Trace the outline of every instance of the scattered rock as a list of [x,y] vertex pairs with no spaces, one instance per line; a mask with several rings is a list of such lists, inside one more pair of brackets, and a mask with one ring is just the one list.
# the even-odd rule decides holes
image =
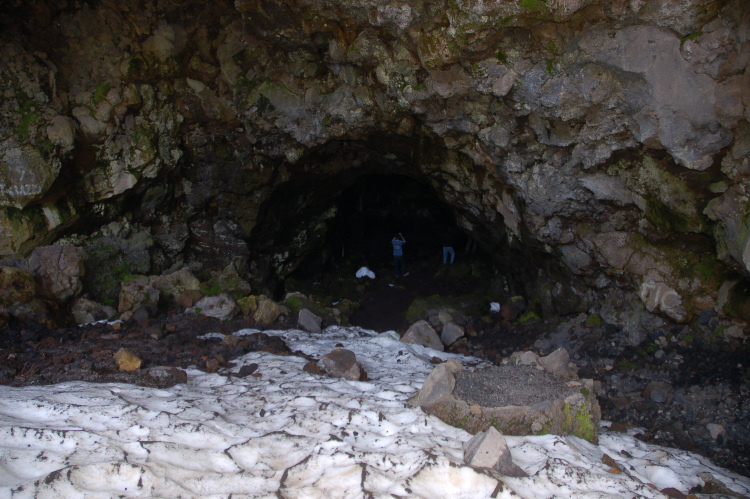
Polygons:
[[443,363],[438,364],[428,376],[420,390],[413,396],[409,400],[409,406],[416,407],[428,408],[447,399],[452,393],[455,387],[455,374],[464,369],[462,365],[457,359],[451,359]]
[[250,363],[252,364],[244,365],[239,369],[238,375],[241,377],[245,377],[253,374],[258,370],[259,366],[257,363]]
[[446,347],[452,344],[460,338],[464,336],[465,333],[462,327],[452,322],[448,322],[443,328],[440,338],[442,342]]
[[486,469],[493,470],[504,476],[517,477],[528,477],[527,473],[515,464],[512,460],[511,452],[503,435],[491,425],[486,431],[478,433],[464,444],[464,460],[467,465],[477,469]]
[[552,353],[539,359],[539,362],[546,371],[561,377],[570,378],[571,376],[568,366],[570,360],[570,356],[566,349],[562,348],[559,348]]
[[121,371],[134,371],[140,369],[143,362],[141,358],[140,358],[129,350],[125,348],[121,348],[115,353],[114,358],[118,366]]
[[118,311],[123,314],[123,320],[135,317],[141,320],[148,317],[154,316],[157,312],[160,295],[160,291],[152,286],[148,276],[134,276],[122,284],[119,297]]
[[175,302],[177,306],[183,309],[191,308],[192,307],[201,300],[204,296],[200,291],[196,290],[185,290],[179,297]]
[[73,305],[71,311],[73,317],[77,324],[91,323],[104,320],[110,320],[118,313],[113,307],[106,305],[84,298],[79,298]]
[[304,371],[310,373],[310,374],[321,375],[325,374],[325,373],[320,367],[317,361],[311,360],[306,364],[303,368]]
[[262,295],[258,299],[258,305],[256,310],[253,315],[254,320],[261,326],[267,326],[273,323],[281,314],[278,304],[274,301]]
[[324,356],[322,360],[324,366],[329,375],[336,377],[342,377],[349,380],[355,381],[360,380],[364,377],[366,378],[366,374],[362,368],[361,364],[357,361],[354,353],[348,350],[340,348],[336,348],[331,352]]
[[454,319],[450,312],[444,309],[443,309],[438,313],[437,317],[440,324],[445,325],[452,322]]
[[712,439],[718,443],[723,444],[726,439],[726,432],[723,426],[714,423],[710,423],[705,426],[711,434]]
[[302,329],[311,333],[321,333],[321,328],[322,318],[317,316],[308,309],[304,308],[299,311],[298,318],[298,327]]
[[411,326],[401,338],[402,342],[417,344],[440,351],[444,350],[443,344],[434,329],[430,326],[428,322],[424,320],[419,320]]
[[249,295],[238,300],[237,303],[240,309],[243,316],[249,316],[254,314],[258,307],[258,297],[254,295]]
[[185,311],[189,312],[215,318],[224,321],[232,319],[238,312],[238,308],[236,304],[227,294],[222,294],[217,296],[208,296],[203,298],[193,307]]
[[158,385],[163,388],[169,387],[178,384],[186,384],[188,379],[187,374],[184,370],[173,367],[163,366],[159,366],[148,369],[147,375],[152,378],[158,381]]
[[513,305],[509,304],[504,304],[500,309],[500,314],[503,319],[509,321],[513,321],[518,317],[519,313],[519,309]]
[[241,367],[240,368],[238,375],[243,378],[250,375],[256,373],[254,372],[258,370],[258,366],[259,365],[254,362],[252,364],[248,364]]
[[[150,278],[152,286],[161,292],[162,298],[169,303],[184,305],[183,298],[184,293],[189,292],[200,292],[200,282],[190,271],[187,267],[183,268],[175,272],[159,276],[154,276]],[[193,293],[187,296],[195,296]],[[182,308],[188,308],[192,304]]]
[[673,387],[668,383],[657,381],[652,381],[646,388],[643,393],[644,399],[649,399],[657,403],[667,403],[673,396]]

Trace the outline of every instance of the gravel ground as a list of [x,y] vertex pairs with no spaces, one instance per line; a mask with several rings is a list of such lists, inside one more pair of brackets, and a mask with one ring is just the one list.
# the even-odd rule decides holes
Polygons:
[[566,383],[558,377],[530,366],[518,365],[516,366],[495,366],[462,371],[456,375],[456,386],[454,392],[454,396],[469,403],[489,407],[520,406],[529,406],[549,400],[561,399],[576,393],[581,389],[568,387]]

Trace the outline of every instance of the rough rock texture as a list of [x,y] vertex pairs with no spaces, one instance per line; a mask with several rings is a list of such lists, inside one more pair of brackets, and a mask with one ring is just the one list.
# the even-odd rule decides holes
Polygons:
[[281,314],[281,311],[278,304],[274,301],[264,296],[258,298],[257,307],[253,315],[255,321],[260,325],[267,326],[274,322]]
[[134,371],[140,368],[143,362],[143,360],[129,350],[125,348],[121,348],[115,353],[114,358],[118,365],[120,370],[127,371]]
[[478,433],[464,444],[464,462],[473,468],[494,470],[502,475],[516,477],[524,477],[528,476],[522,469],[513,463],[510,450],[504,437],[498,430],[491,426],[484,432]]
[[[632,311],[620,319],[635,345],[643,338],[642,323],[653,313],[682,323],[709,309],[750,319],[746,286],[750,273],[750,184],[750,15],[743,0],[690,0],[673,9],[668,2],[543,1],[433,2],[278,0],[222,2],[82,2],[10,0],[0,8],[0,257],[23,258],[35,247],[76,235],[79,246],[99,248],[101,267],[150,275],[187,266],[205,279],[238,257],[251,262],[247,283],[260,290],[281,280],[322,247],[328,222],[337,210],[333,200],[359,176],[369,174],[407,175],[432,187],[466,234],[493,255],[520,295],[539,296],[543,312],[566,315],[592,310],[602,314],[611,293],[621,292]],[[133,262],[119,242],[128,238],[96,235],[96,227],[129,218],[149,233]],[[90,283],[113,300],[119,291],[102,280]]]
[[322,318],[317,316],[307,309],[300,309],[297,322],[299,327],[304,330],[313,333],[321,333],[321,326]]
[[87,254],[81,249],[70,245],[56,245],[36,248],[29,257],[27,263],[29,272],[34,276],[41,296],[61,302],[65,302],[78,295],[84,289],[80,279],[84,273],[84,262]]
[[552,434],[565,435],[572,434],[594,443],[598,441],[597,432],[601,411],[595,395],[593,380],[569,381],[565,383],[556,376],[539,369],[528,366],[498,366],[476,369],[464,370],[458,361],[452,360],[436,367],[428,377],[421,390],[408,401],[411,406],[418,407],[450,424],[475,434],[493,427],[506,435]]
[[187,310],[195,313],[223,320],[230,320],[239,313],[239,308],[235,302],[226,294],[221,294],[217,296],[208,296],[203,298],[195,304],[195,306]]
[[73,304],[71,312],[76,323],[81,324],[93,323],[99,321],[105,321],[113,319],[116,316],[117,312],[114,308],[86,298],[80,298]]
[[444,345],[448,346],[454,343],[455,341],[464,336],[465,332],[462,327],[452,322],[448,322],[443,328],[441,332],[440,339]]
[[134,276],[122,284],[119,297],[118,311],[121,313],[126,313],[128,318],[136,314],[140,316],[150,317],[156,313],[160,296],[160,291],[151,285],[149,278],[146,276]]
[[426,320],[420,320],[410,326],[401,338],[402,342],[417,344],[440,351],[444,350],[443,344],[435,331]]
[[356,360],[356,356],[352,351],[341,348],[337,348],[332,351],[323,357],[322,362],[326,371],[333,377],[342,377],[349,380],[357,381],[363,378],[364,371],[360,363]]
[[16,304],[23,304],[27,303],[33,299],[36,293],[36,284],[31,274],[15,267],[9,266],[4,267],[0,267],[0,307],[7,307]]

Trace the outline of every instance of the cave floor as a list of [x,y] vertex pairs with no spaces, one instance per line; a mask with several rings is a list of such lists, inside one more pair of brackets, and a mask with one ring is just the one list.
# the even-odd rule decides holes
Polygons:
[[[394,330],[401,334],[410,326],[409,315],[452,302],[470,314],[454,313],[465,326],[466,334],[447,351],[478,357],[498,364],[516,350],[531,350],[545,355],[561,344],[570,350],[581,376],[601,381],[602,387],[598,393],[603,419],[614,422],[616,428],[642,428],[641,440],[695,452],[711,458],[716,464],[750,477],[750,378],[748,344],[683,345],[675,341],[659,345],[666,353],[664,358],[655,358],[651,339],[638,349],[614,343],[612,331],[583,327],[571,328],[538,320],[510,322],[486,310],[487,289],[477,289],[476,280],[451,278],[451,273],[465,276],[466,269],[442,267],[439,260],[412,261],[408,276],[396,279],[394,270],[386,264],[372,266],[376,280],[347,278],[335,272],[307,282],[309,296],[344,299],[360,302],[360,308],[348,318],[353,325],[378,331]],[[250,316],[225,321],[174,312],[139,323],[99,323],[51,330],[34,323],[15,323],[0,336],[0,385],[25,386],[80,380],[95,382],[123,382],[145,386],[166,387],[181,381],[177,377],[154,377],[148,368],[160,365],[184,369],[192,365],[211,373],[233,365],[233,360],[253,350],[283,355],[307,356],[290,350],[276,338],[260,332],[233,346],[216,338],[200,339],[206,333],[230,334],[244,328],[260,329]],[[144,360],[142,369],[132,372],[120,371],[113,357],[120,348],[127,348]],[[668,382],[663,401],[645,388],[655,380]],[[706,423],[720,423],[725,433],[717,439],[707,435]],[[268,329],[289,329],[296,326],[295,318],[281,318]],[[481,276],[481,262],[474,262],[473,275]],[[682,339],[692,333],[683,328]],[[350,267],[342,272],[353,273]]]

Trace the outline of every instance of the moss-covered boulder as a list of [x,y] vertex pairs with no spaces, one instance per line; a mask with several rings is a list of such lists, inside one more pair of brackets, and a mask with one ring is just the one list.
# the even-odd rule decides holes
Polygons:
[[34,298],[36,286],[33,276],[29,273],[15,267],[10,266],[0,267],[0,307],[7,307],[14,304],[26,304]]
[[543,434],[574,435],[593,443],[598,443],[597,430],[601,416],[601,410],[594,394],[593,380],[566,380],[532,366],[516,365],[496,366],[466,370],[456,361],[437,366],[428,377],[420,391],[410,399],[410,405],[418,407],[448,423],[474,434],[492,427],[507,435],[534,435]]

